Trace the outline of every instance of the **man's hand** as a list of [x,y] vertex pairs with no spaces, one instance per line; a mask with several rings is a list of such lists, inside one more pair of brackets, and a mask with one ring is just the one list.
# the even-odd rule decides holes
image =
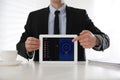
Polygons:
[[99,42],[98,38],[96,38],[96,36],[91,33],[91,32],[87,30],[84,30],[80,33],[81,34],[72,40],[74,42],[75,41],[79,41],[81,46],[84,48],[92,48],[100,43]]
[[40,42],[39,39],[32,37],[28,37],[26,41],[25,42],[25,46],[27,51],[30,52],[35,51],[33,50],[38,50],[40,46]]

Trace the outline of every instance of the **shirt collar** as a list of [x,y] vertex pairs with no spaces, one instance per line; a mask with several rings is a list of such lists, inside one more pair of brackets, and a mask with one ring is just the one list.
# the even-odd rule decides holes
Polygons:
[[[65,4],[58,9],[60,11],[60,14],[62,14],[66,12],[66,4]],[[57,9],[56,9],[51,5],[49,6],[50,12],[50,13],[54,14],[54,13]]]

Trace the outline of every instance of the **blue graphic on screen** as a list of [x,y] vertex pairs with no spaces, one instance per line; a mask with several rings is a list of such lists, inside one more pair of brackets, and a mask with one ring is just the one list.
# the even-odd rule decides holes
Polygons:
[[60,61],[73,61],[74,59],[74,43],[72,42],[72,38],[67,38],[69,39],[66,38],[62,38],[64,39],[59,39],[59,57]]
[[43,60],[46,61],[74,61],[74,43],[72,41],[73,38],[44,38],[43,41]]

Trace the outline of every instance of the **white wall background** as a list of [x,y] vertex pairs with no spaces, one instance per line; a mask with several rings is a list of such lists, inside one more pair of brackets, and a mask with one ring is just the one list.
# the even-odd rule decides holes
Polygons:
[[[103,52],[99,52],[91,50],[93,49],[86,50],[87,52],[86,56],[87,56],[88,59],[101,59],[101,58],[109,60],[120,61],[120,54],[119,44],[120,38],[119,34],[120,34],[119,28],[120,24],[119,25],[120,13],[120,0],[65,0],[65,1],[67,5],[79,8],[82,8],[86,9],[89,15],[89,16],[97,27],[107,34],[109,35],[111,41],[111,45],[109,49],[108,49]],[[23,31],[24,31],[24,26],[26,22],[29,12],[46,7],[49,5],[49,1],[51,0],[0,0],[0,46],[0,50],[16,50],[16,44],[19,40]]]

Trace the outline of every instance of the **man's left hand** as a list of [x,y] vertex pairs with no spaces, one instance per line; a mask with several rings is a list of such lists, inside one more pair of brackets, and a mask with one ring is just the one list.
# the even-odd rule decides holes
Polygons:
[[78,41],[79,41],[81,46],[84,48],[92,48],[100,43],[99,42],[98,38],[96,38],[96,36],[88,30],[84,30],[80,33],[81,34],[72,40],[73,42]]

